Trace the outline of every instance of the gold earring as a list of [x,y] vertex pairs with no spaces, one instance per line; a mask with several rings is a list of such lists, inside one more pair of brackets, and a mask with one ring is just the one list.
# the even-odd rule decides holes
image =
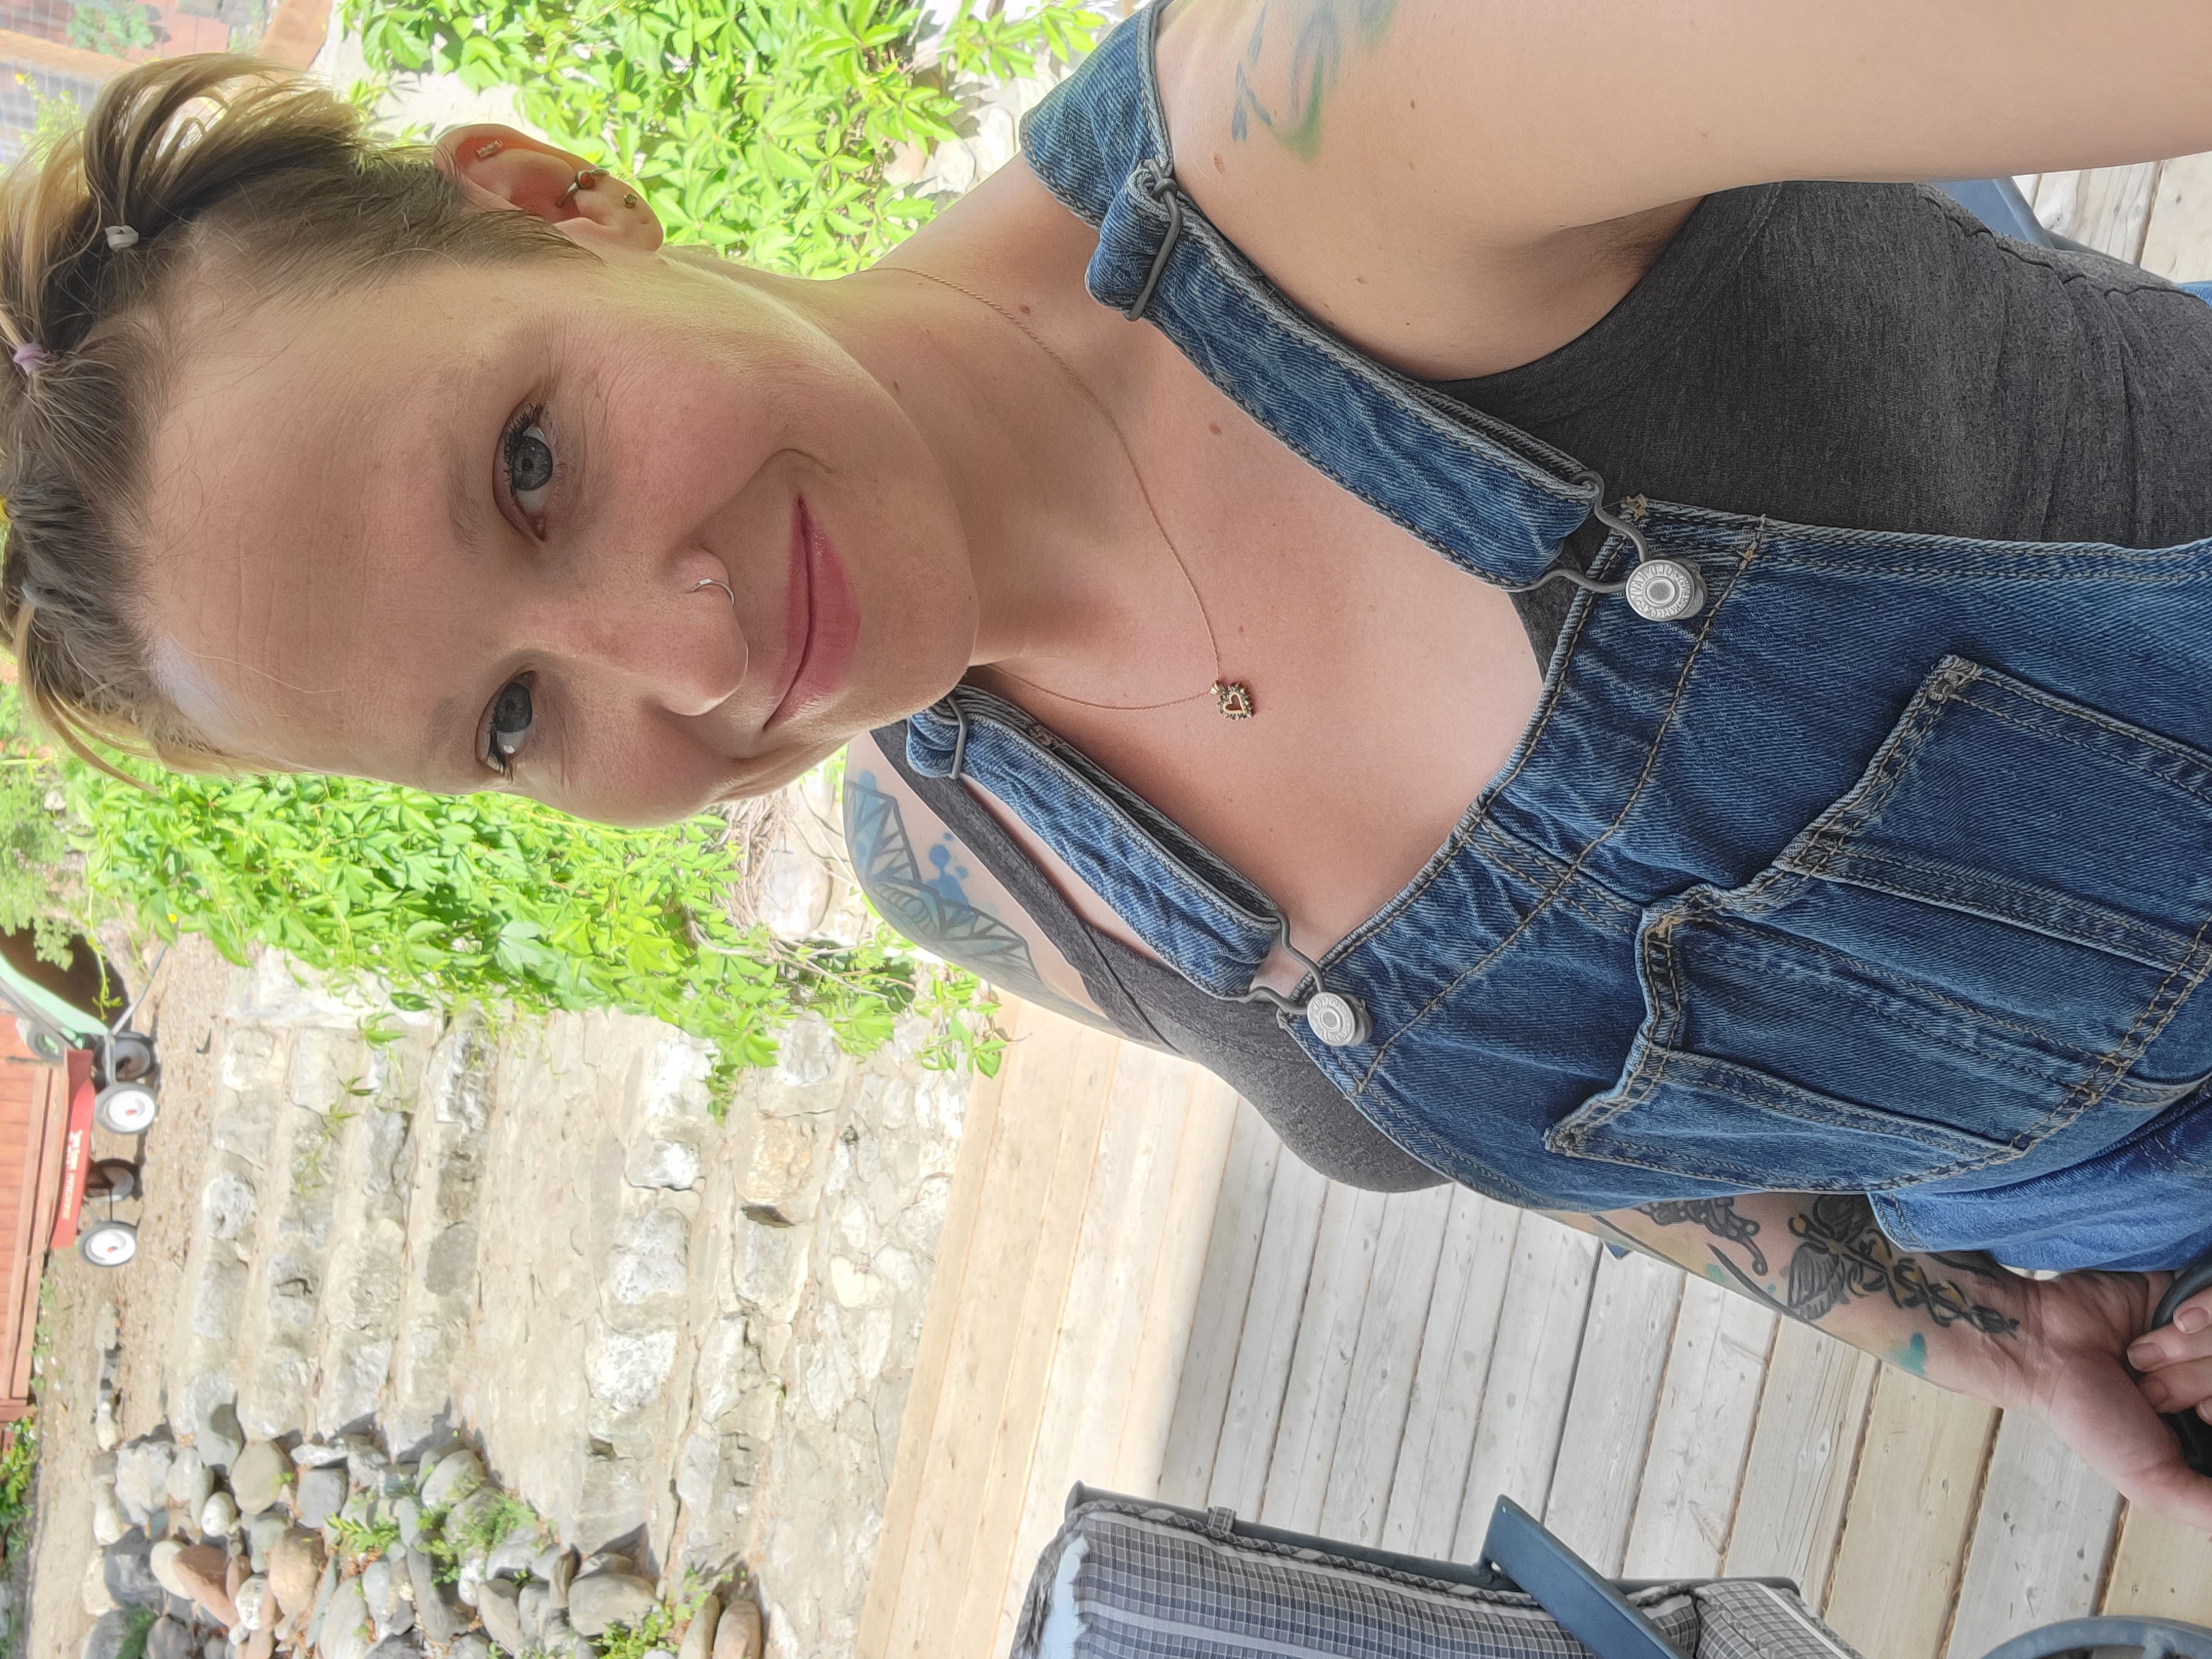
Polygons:
[[487,160],[501,150],[503,147],[503,141],[493,139],[478,147],[474,153],[477,160]]

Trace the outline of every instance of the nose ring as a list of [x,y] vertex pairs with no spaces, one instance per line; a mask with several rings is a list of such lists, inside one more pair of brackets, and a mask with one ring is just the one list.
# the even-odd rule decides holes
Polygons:
[[735,601],[733,592],[726,582],[714,579],[702,579],[696,583],[691,592],[695,592],[707,587],[720,588],[733,609]]

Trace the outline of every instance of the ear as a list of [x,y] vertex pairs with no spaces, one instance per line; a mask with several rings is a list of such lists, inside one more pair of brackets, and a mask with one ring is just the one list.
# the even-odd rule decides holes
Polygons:
[[507,125],[479,123],[452,130],[441,137],[435,150],[437,163],[456,179],[470,204],[481,210],[507,210],[531,213],[580,245],[596,250],[651,252],[661,246],[664,235],[659,220],[635,190],[604,170],[588,167],[580,158]]

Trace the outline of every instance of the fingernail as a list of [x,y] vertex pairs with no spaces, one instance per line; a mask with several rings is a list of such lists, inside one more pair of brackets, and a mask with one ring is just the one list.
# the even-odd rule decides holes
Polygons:
[[2181,1310],[2173,1322],[2176,1328],[2185,1334],[2194,1334],[2212,1323],[2212,1311],[2199,1306],[2191,1306]]
[[2168,1389],[2162,1380],[2155,1377],[2143,1379],[2138,1385],[2144,1398],[2154,1410],[2161,1411],[2166,1410],[2168,1401]]
[[2138,1370],[2148,1370],[2158,1364],[2162,1357],[2161,1345],[2151,1339],[2144,1339],[2132,1345],[2126,1352],[2130,1364]]

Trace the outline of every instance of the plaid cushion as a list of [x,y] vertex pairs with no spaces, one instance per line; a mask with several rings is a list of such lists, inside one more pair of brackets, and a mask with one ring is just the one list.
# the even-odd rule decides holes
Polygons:
[[[1231,1536],[1170,1511],[1103,1502],[1083,1505],[1042,1553],[1016,1634],[1012,1659],[1590,1659],[1589,1650],[1563,1630],[1532,1598],[1406,1573],[1328,1553]],[[1629,1599],[1684,1655],[1694,1652],[1700,1616],[1692,1586],[1669,1585],[1637,1593]],[[1051,1620],[1056,1582],[1064,1578],[1061,1618]],[[1071,1553],[1076,1556],[1070,1573],[1060,1570]]]
[[1859,1656],[1810,1613],[1796,1595],[1754,1580],[1720,1580],[1699,1586],[1694,1593],[1702,1619],[1697,1659],[1859,1659]]

